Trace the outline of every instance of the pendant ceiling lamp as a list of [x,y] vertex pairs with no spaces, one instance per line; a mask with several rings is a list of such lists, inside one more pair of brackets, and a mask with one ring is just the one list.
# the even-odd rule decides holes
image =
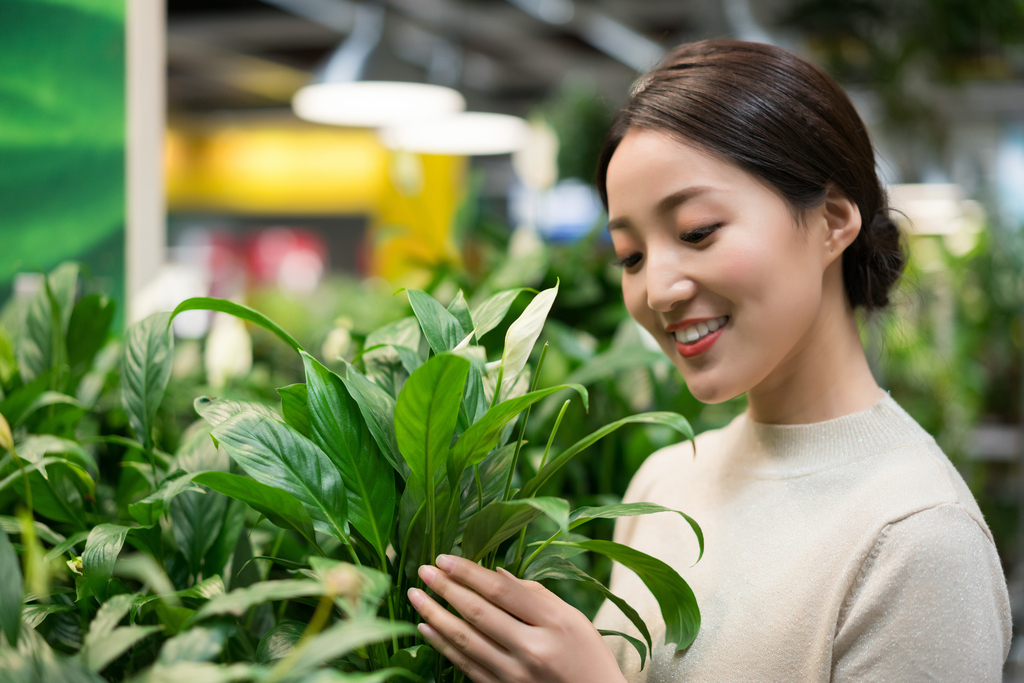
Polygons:
[[403,123],[384,128],[379,133],[381,140],[386,147],[404,151],[431,154],[470,155],[475,156],[505,154],[518,151],[526,145],[529,135],[529,125],[524,119],[509,115],[478,112],[462,112],[432,119]]
[[384,24],[384,9],[381,3],[368,1],[356,4],[353,28],[349,36],[330,57],[316,83],[301,88],[292,99],[293,111],[301,119],[325,124],[376,128],[395,125],[411,120],[421,120],[454,114],[465,110],[465,100],[457,90],[437,85],[394,81],[361,81],[368,59],[380,41]]

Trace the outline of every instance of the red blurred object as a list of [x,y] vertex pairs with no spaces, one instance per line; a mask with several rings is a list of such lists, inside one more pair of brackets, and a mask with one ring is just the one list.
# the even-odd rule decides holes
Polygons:
[[286,227],[276,227],[262,231],[252,238],[248,246],[248,270],[255,283],[263,285],[276,285],[290,291],[309,292],[315,288],[328,268],[328,249],[319,235],[308,230]]

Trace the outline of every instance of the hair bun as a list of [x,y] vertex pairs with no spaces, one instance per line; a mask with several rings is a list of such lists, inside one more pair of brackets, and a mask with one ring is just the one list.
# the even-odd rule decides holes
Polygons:
[[907,261],[907,254],[900,230],[891,217],[887,207],[880,208],[868,223],[862,226],[860,233],[844,254],[843,267],[844,283],[853,307],[862,306],[867,310],[881,309],[889,304],[891,290],[899,280]]

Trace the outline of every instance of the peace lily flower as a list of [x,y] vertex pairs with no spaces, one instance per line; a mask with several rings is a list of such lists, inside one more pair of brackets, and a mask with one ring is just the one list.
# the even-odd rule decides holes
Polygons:
[[233,316],[218,312],[214,317],[206,343],[204,362],[208,381],[212,387],[223,387],[229,378],[246,376],[251,369],[253,361],[252,340],[242,320]]

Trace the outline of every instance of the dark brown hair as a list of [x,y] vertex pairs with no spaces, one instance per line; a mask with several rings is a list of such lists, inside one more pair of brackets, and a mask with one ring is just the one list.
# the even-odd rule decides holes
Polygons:
[[659,65],[640,80],[626,105],[616,114],[597,160],[596,180],[601,197],[607,209],[606,174],[611,157],[630,128],[663,131],[736,164],[778,190],[798,214],[822,203],[830,183],[858,206],[863,223],[859,234],[842,256],[844,286],[852,306],[872,310],[888,305],[890,288],[898,281],[907,259],[898,228],[890,219],[885,192],[876,174],[874,154],[866,128],[846,94],[825,72],[784,49],[764,44],[721,40],[711,40],[682,45],[669,53]]

